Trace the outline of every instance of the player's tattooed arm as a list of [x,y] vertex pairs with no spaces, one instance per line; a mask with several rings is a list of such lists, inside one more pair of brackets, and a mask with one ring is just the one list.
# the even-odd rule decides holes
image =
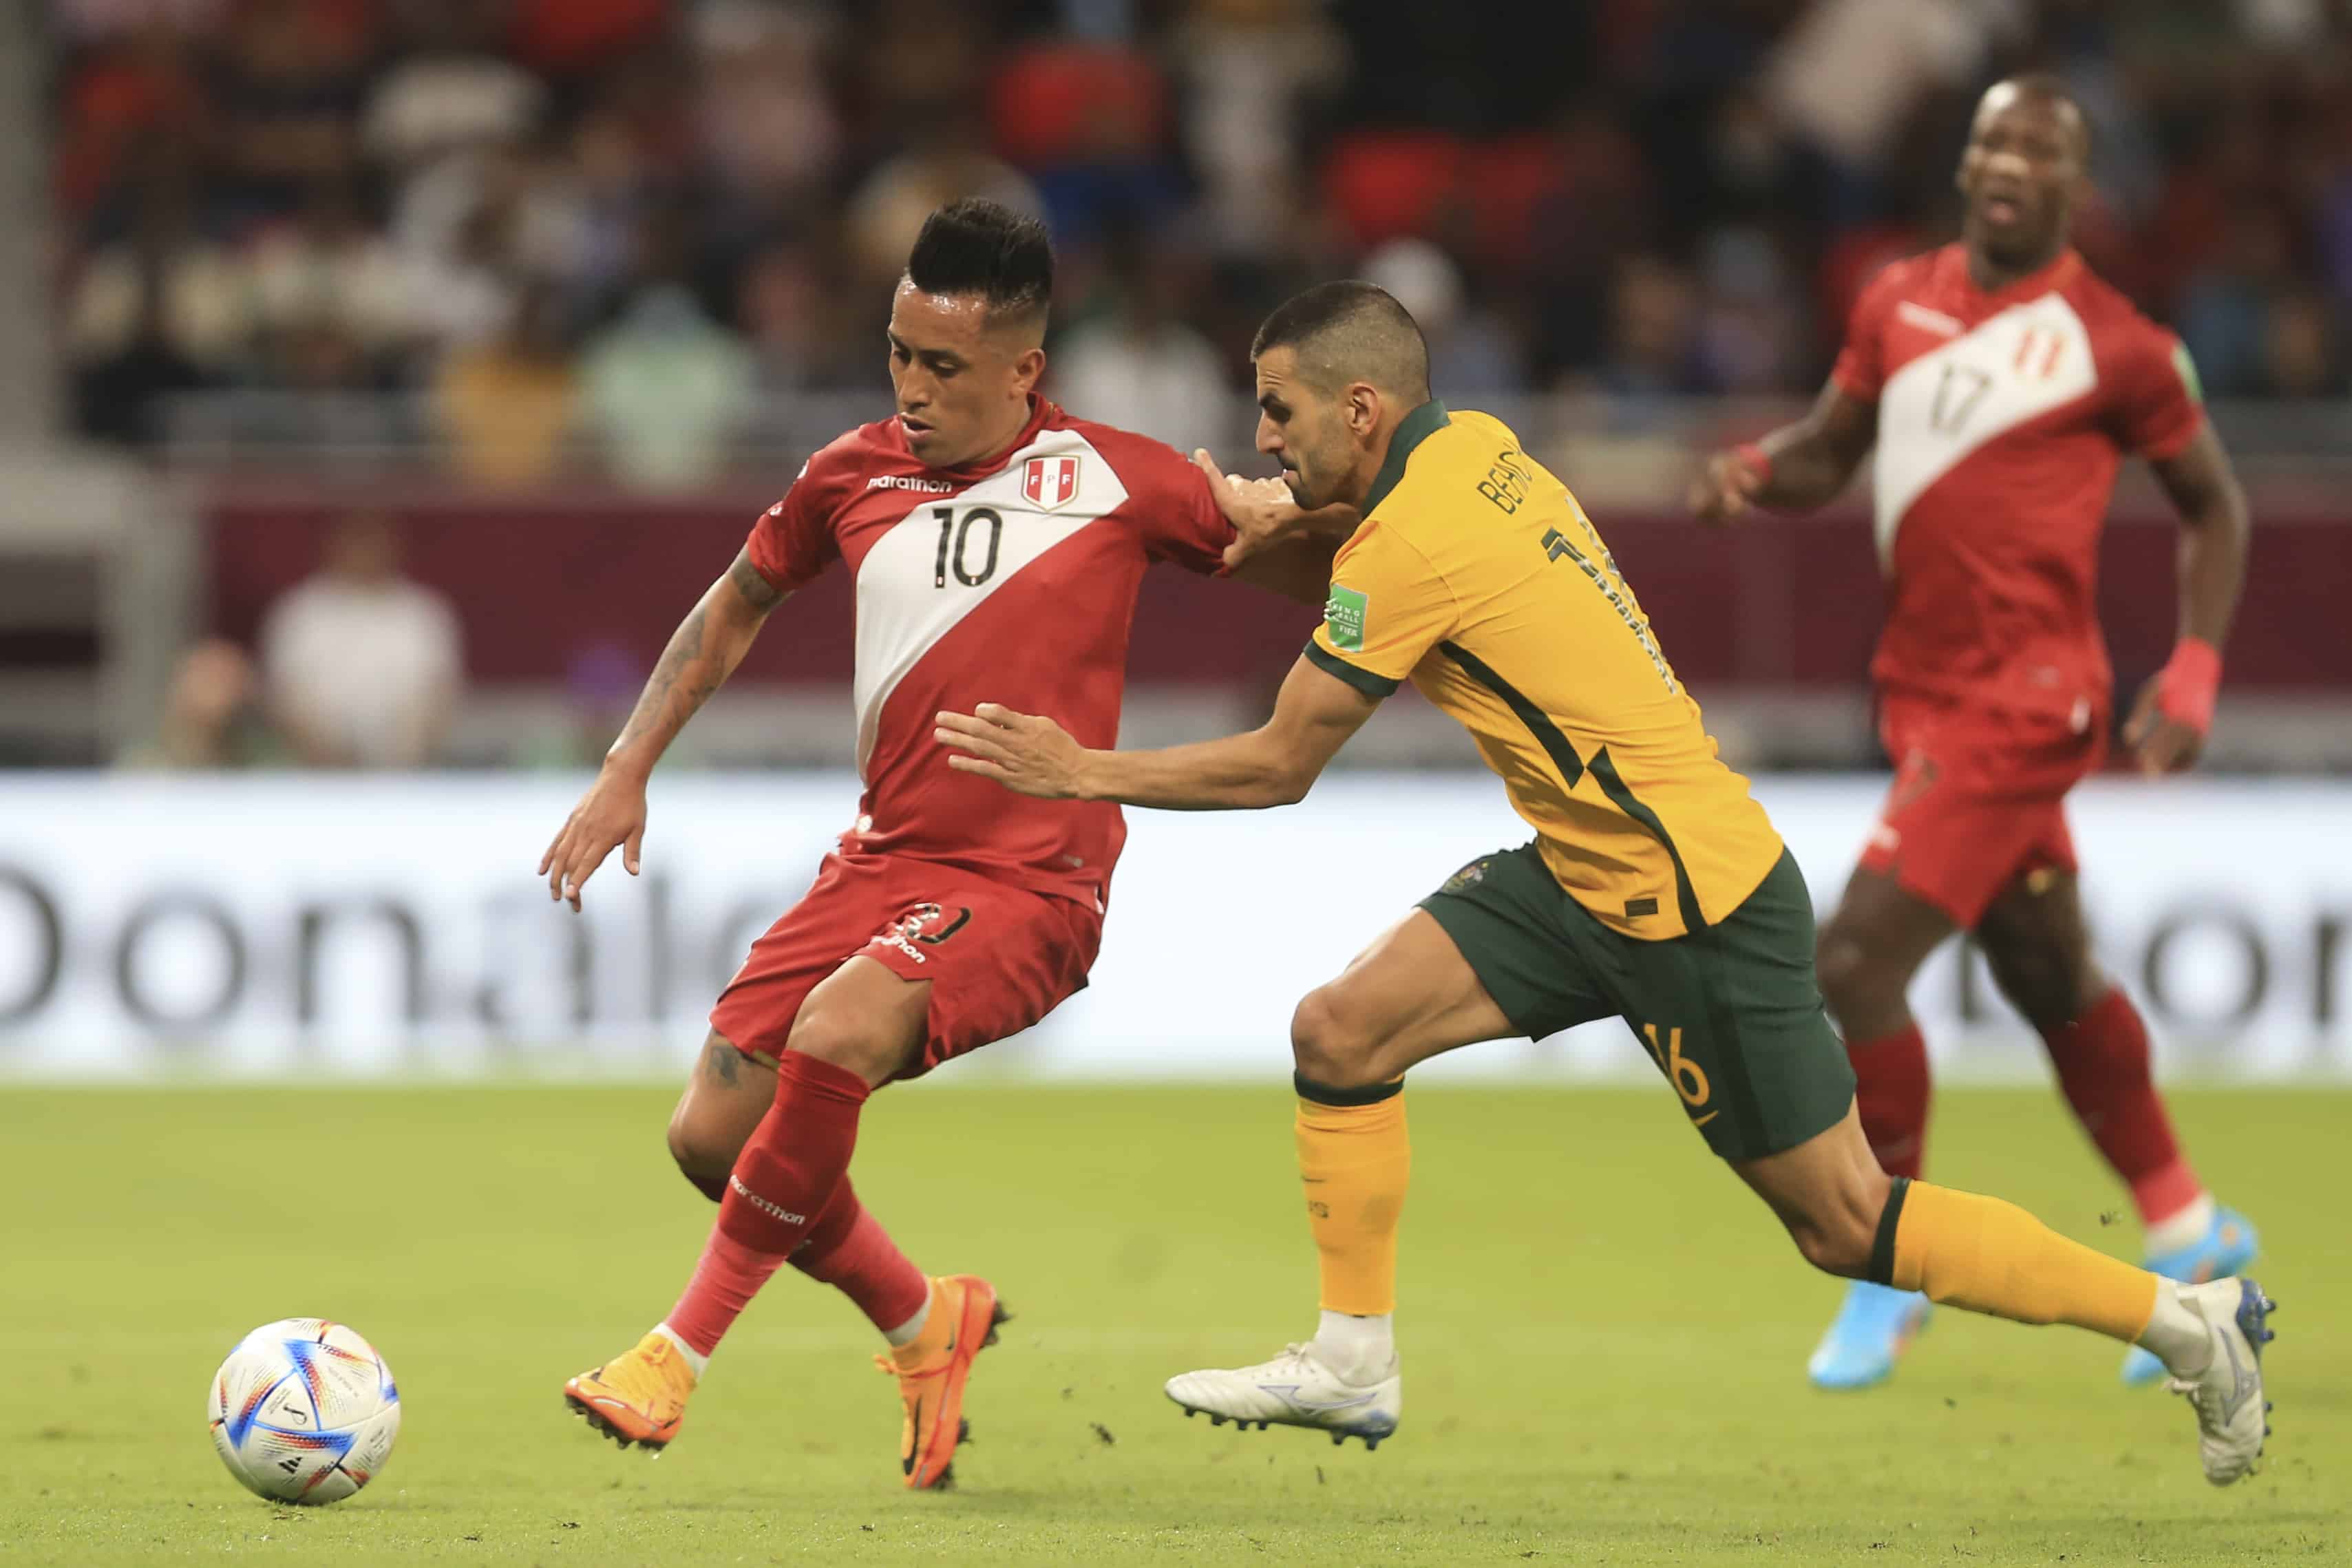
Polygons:
[[636,876],[646,816],[646,782],[653,766],[688,721],[738,667],[767,616],[784,595],[758,573],[745,552],[711,586],[674,632],[594,782],[542,856],[538,873],[547,878],[551,896],[580,908],[580,890],[614,847],[622,847],[625,869]]
[[622,731],[607,753],[607,763],[646,773],[692,716],[726,680],[750,647],[766,616],[784,596],[758,572],[745,551],[740,552],[725,575],[713,584],[672,636]]
[[1753,505],[1785,510],[1805,510],[1826,504],[1844,489],[1876,439],[1877,405],[1853,397],[1833,383],[1827,384],[1805,417],[1765,435],[1759,441],[1711,454],[1689,487],[1688,505],[1701,522],[1725,522],[1738,518]]
[[972,714],[937,714],[935,740],[950,750],[950,767],[992,778],[1016,793],[1046,798],[1104,800],[1171,810],[1257,809],[1302,800],[1327,764],[1377,708],[1379,700],[1301,658],[1286,678],[1269,720],[1257,730],[1210,742],[1150,751],[1088,750],[1048,719],[1023,715],[995,704],[981,704]]
[[772,585],[752,563],[748,549],[740,550],[730,568],[726,577],[749,606],[762,616],[782,601],[787,595]]

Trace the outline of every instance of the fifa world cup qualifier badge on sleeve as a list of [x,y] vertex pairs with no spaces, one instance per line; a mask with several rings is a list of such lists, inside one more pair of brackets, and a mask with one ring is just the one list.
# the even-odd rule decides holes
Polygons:
[[1362,651],[1368,600],[1366,594],[1335,584],[1331,587],[1325,609],[1325,619],[1334,647],[1343,651]]

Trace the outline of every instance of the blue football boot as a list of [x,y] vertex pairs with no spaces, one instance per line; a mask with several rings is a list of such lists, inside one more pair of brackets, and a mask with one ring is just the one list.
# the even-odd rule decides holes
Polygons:
[[1810,1380],[1818,1387],[1832,1390],[1863,1389],[1883,1383],[1891,1376],[1897,1358],[1927,1323],[1933,1306],[1923,1294],[1856,1280],[1851,1284],[1839,1312],[1807,1364]]

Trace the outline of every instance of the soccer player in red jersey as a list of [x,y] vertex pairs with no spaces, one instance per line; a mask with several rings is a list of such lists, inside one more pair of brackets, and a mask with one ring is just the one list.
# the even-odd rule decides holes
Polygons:
[[[2080,108],[2055,79],[2029,76],[1996,83],[1980,100],[1957,179],[1967,204],[1961,242],[1887,267],[1863,291],[1829,384],[1806,418],[1709,459],[1691,498],[1701,520],[1727,521],[1752,506],[1802,510],[1832,500],[1874,446],[1875,536],[1891,602],[1872,670],[1896,779],[1839,909],[1819,938],[1818,976],[1857,1070],[1862,1122],[1884,1169],[1918,1174],[1930,1099],[1927,1055],[1905,996],[1918,964],[1955,929],[1973,932],[2002,992],[2045,1040],[2069,1105],[2132,1193],[2145,1228],[2148,1268],[2182,1280],[2234,1273],[2253,1258],[2256,1237],[2243,1217],[2216,1205],[2179,1149],[2151,1079],[2147,1031],[2131,1001],[2093,963],[2063,797],[2103,760],[2112,684],[2093,598],[2099,531],[2123,458],[2146,457],[2181,521],[2179,637],[2168,666],[2140,693],[2124,733],[2145,773],[2169,773],[2195,762],[2213,714],[2224,639],[2241,592],[2249,528],[2243,496],[2201,408],[2194,372],[2180,344],[2093,274],[2067,242],[2071,208],[2086,175],[2087,129]],[[1924,1297],[1856,1283],[1809,1367],[1821,1386],[1858,1388],[1882,1381],[1929,1310]],[[2126,1382],[2152,1381],[2162,1369],[2137,1349],[2124,1363]]]
[[[680,1168],[720,1209],[685,1295],[640,1344],[565,1384],[567,1404],[607,1436],[659,1448],[677,1433],[687,1400],[730,1322],[782,1264],[838,1287],[885,1335],[905,1408],[900,1459],[908,1488],[932,1488],[949,1478],[970,1365],[1004,1315],[989,1283],[972,1276],[926,1278],[858,1201],[847,1175],[862,1107],[872,1090],[1032,1026],[1087,982],[1126,828],[1118,806],[1021,800],[945,765],[931,742],[932,714],[1012,691],[1104,746],[1116,741],[1131,620],[1141,574],[1155,561],[1217,573],[1234,533],[1222,508],[1297,509],[1279,487],[1233,487],[1152,440],[1074,417],[1035,394],[1054,260],[1044,227],[993,204],[965,200],[930,215],[898,289],[887,336],[896,416],[850,431],[815,454],[675,634],[599,774],[541,859],[551,893],[572,903],[614,847],[635,875],[646,821],[646,776],[668,742],[739,663],[765,619],[791,592],[837,561],[855,575],[856,758],[865,790],[856,816],[803,900],[761,937],[716,1004],[703,1057],[671,1121],[668,1143]],[[1329,569],[1327,544],[1235,574],[1319,605]]]

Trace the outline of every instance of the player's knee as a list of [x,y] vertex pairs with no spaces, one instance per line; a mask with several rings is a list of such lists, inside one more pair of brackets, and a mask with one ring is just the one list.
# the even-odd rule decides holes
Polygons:
[[1890,1184],[1882,1175],[1875,1182],[1857,1181],[1822,1192],[1787,1218],[1787,1227],[1801,1255],[1815,1268],[1841,1279],[1866,1278]]
[[1854,1279],[1862,1277],[1867,1266],[1868,1247],[1856,1247],[1853,1237],[1834,1227],[1820,1227],[1805,1225],[1791,1227],[1790,1234],[1801,1256],[1817,1269],[1837,1278]]
[[905,1064],[910,1047],[888,1025],[835,1009],[804,1008],[790,1033],[786,1048],[860,1076],[868,1085],[877,1085],[895,1076]]
[[2063,1028],[2086,1008],[2071,978],[2048,965],[2030,966],[1999,976],[2000,990],[2014,1008],[2038,1031],[2047,1034]]
[[1300,1076],[1334,1088],[1358,1088],[1382,1081],[1391,1075],[1381,1071],[1378,1057],[1381,1035],[1337,987],[1326,985],[1307,994],[1295,1009],[1291,1028],[1295,1065]]
[[2010,952],[1992,967],[1995,980],[2003,995],[2032,1026],[2046,1036],[2062,1029],[2088,1012],[2105,992],[2105,980],[2088,966],[2070,962],[2066,954]]
[[1822,930],[1816,944],[1815,965],[1818,983],[1833,1016],[1852,1034],[1853,1024],[1866,1020],[1886,1005],[1889,995],[1899,1004],[1905,987],[1898,982],[1890,987],[1885,966],[1862,935],[1835,920]]
[[672,1160],[688,1181],[714,1201],[723,1194],[725,1181],[740,1151],[735,1141],[721,1130],[709,1125],[681,1106],[670,1121],[666,1137]]

